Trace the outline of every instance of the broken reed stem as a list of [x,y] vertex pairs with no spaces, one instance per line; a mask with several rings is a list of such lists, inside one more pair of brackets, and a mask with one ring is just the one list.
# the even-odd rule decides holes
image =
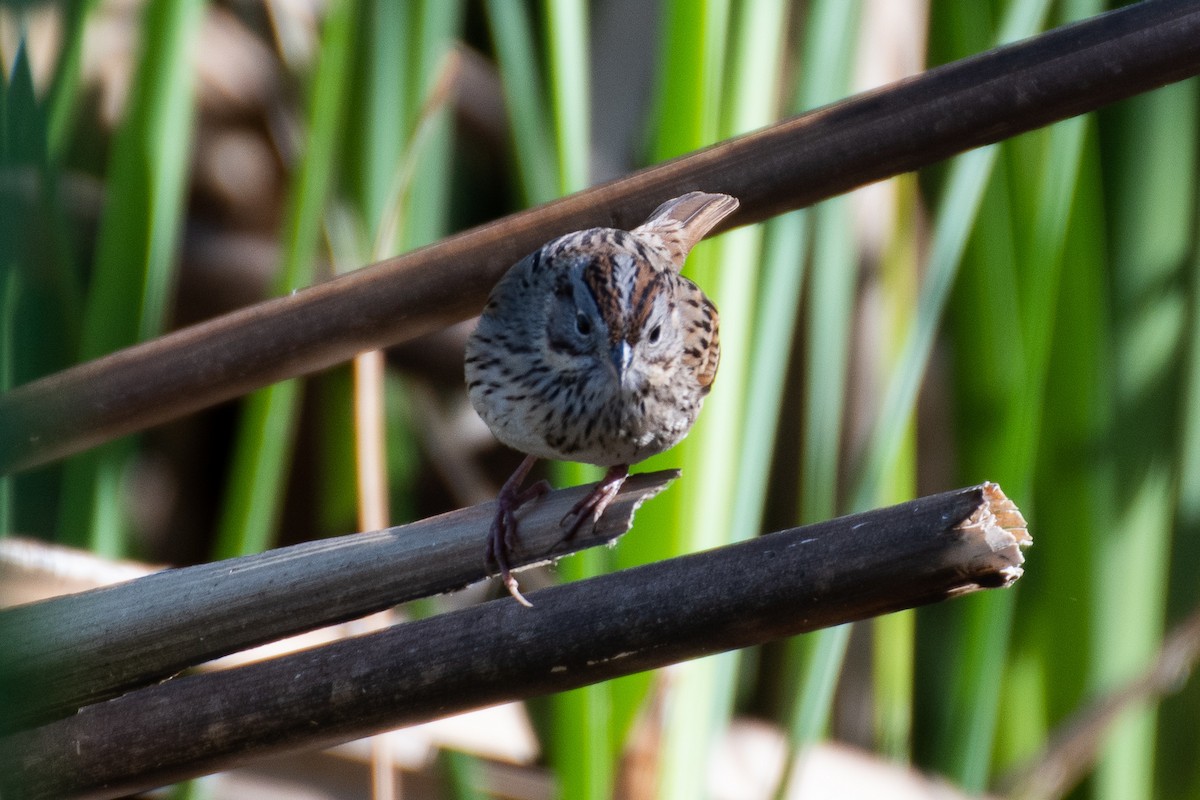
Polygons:
[[231,767],[264,756],[329,745],[472,708],[560,691],[685,660],[932,602],[983,588],[1008,586],[1022,574],[1022,547],[1031,543],[1020,513],[994,484],[984,484],[532,593],[532,610],[506,598],[248,666],[176,679],[82,709],[78,715],[0,739],[0,792],[5,798],[112,797]]
[[[161,572],[121,584],[0,611],[0,734],[72,714],[80,707],[165,678],[202,662],[301,632],[359,617],[411,600],[457,589],[487,577],[484,560],[486,534],[496,509],[493,501],[407,525],[304,543],[249,556]],[[559,521],[591,487],[584,486],[552,492],[520,512],[521,539],[511,558],[514,566],[538,563],[615,539],[629,530],[635,509],[679,475],[673,470],[631,476],[595,528],[566,541]]]

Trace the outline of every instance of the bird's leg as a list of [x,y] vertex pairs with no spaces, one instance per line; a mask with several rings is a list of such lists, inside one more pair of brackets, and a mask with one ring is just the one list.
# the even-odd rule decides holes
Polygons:
[[510,478],[503,484],[497,499],[497,511],[490,527],[485,556],[485,565],[495,564],[499,568],[503,583],[515,600],[528,607],[533,606],[521,593],[509,567],[508,558],[516,542],[517,536],[516,510],[526,503],[545,495],[551,488],[547,481],[542,480],[523,490],[521,486],[538,459],[530,454],[522,462]]
[[561,527],[574,517],[565,539],[573,537],[585,520],[590,516],[594,525],[600,518],[607,507],[615,497],[629,474],[629,465],[618,465],[609,468],[606,473],[589,494],[576,503],[560,522]]

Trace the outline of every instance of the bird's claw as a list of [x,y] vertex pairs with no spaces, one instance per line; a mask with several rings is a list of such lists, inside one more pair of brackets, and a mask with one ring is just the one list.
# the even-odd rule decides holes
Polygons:
[[[551,488],[548,482],[542,480],[524,489],[520,487],[536,460],[529,455],[501,488],[497,501],[497,511],[489,529],[485,560],[486,566],[495,565],[506,588],[512,597],[527,608],[533,604],[522,594],[509,566],[509,556],[513,551],[517,542],[517,524],[515,513],[518,508],[546,494]],[[597,523],[608,506],[616,496],[628,475],[628,465],[611,466],[600,482],[567,512],[560,522],[560,527],[571,523],[564,539],[572,538],[587,518],[591,518],[593,525]]]
[[600,482],[586,495],[569,510],[560,521],[560,527],[565,526],[569,520],[574,519],[564,538],[569,539],[574,536],[587,518],[591,517],[593,526],[597,523],[608,506],[616,496],[628,475],[628,466],[616,466],[610,468]]
[[551,487],[547,481],[541,480],[523,490],[519,488],[536,460],[530,455],[522,463],[502,488],[497,499],[497,512],[490,526],[485,556],[485,566],[494,564],[498,568],[502,581],[512,597],[526,607],[532,607],[532,603],[521,593],[517,582],[511,571],[508,558],[517,543],[517,524],[515,513],[521,506],[548,493]]
[[515,543],[516,535],[516,522],[512,507],[502,495],[499,503],[500,507],[490,527],[485,558],[485,563],[489,565],[494,564],[498,567],[503,584],[515,600],[527,607],[533,606],[519,590],[518,584],[510,569],[508,555]]

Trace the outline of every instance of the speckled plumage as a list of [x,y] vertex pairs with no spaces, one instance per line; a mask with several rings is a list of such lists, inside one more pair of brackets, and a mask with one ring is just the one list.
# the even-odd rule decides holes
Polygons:
[[[579,461],[610,467],[609,477],[597,487],[598,497],[580,505],[572,532],[586,515],[597,519],[632,464],[670,448],[688,433],[713,382],[719,360],[718,317],[715,307],[693,282],[679,274],[688,252],[710,229],[737,208],[737,200],[727,195],[693,192],[663,203],[644,224],[631,231],[597,227],[553,239],[512,267],[493,289],[478,326],[467,343],[465,369],[468,392],[473,406],[502,443],[535,457]],[[513,532],[498,516],[489,550],[510,582],[503,556]],[[519,488],[506,485],[500,503],[513,505]]]

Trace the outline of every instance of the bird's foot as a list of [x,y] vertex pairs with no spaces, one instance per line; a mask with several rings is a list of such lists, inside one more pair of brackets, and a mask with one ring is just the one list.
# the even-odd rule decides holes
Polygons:
[[559,523],[561,527],[572,521],[565,538],[569,539],[575,535],[586,519],[590,517],[594,526],[598,521],[607,507],[616,496],[629,474],[629,465],[617,465],[609,468],[605,475],[588,494],[572,507]]
[[516,580],[509,567],[509,556],[517,543],[517,522],[514,513],[523,505],[546,494],[551,488],[547,481],[542,480],[524,489],[520,488],[537,459],[533,456],[527,456],[501,489],[497,499],[497,510],[490,526],[485,556],[485,566],[495,564],[499,570],[503,583],[513,598],[526,607],[533,607],[520,591]]

